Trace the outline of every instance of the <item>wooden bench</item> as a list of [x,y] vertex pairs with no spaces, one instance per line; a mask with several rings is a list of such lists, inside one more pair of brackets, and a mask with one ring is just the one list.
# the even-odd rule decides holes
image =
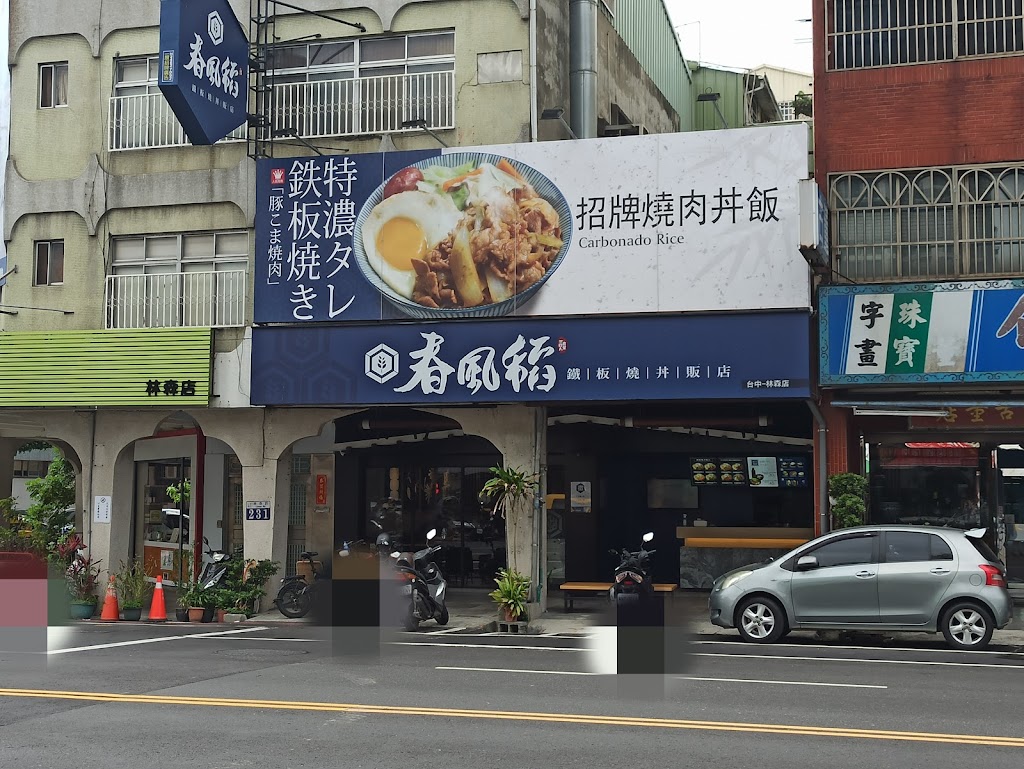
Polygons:
[[[568,612],[574,607],[574,598],[581,596],[591,596],[609,593],[614,583],[590,582],[564,582],[558,587],[562,591],[564,602],[564,611]],[[674,599],[675,592],[679,589],[678,584],[668,583],[654,583],[653,588],[656,593],[666,593]]]

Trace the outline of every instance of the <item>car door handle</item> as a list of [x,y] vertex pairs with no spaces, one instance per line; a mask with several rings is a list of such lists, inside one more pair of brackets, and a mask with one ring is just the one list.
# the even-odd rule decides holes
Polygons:
[[855,574],[855,576],[862,579],[871,577],[875,576],[875,573],[870,571],[860,571]]
[[941,567],[937,567],[930,570],[930,573],[938,575],[945,575],[950,573],[950,570]]

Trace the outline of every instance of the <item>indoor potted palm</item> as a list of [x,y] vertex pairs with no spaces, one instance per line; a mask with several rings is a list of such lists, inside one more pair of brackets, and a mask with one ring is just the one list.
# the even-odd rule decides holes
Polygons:
[[144,604],[150,587],[142,560],[137,557],[127,562],[121,562],[119,570],[115,577],[115,586],[120,606],[125,621],[140,621]]
[[503,617],[506,622],[516,622],[523,621],[527,612],[526,608],[529,590],[529,579],[524,575],[514,570],[500,569],[495,580],[497,588],[488,595],[498,604]]

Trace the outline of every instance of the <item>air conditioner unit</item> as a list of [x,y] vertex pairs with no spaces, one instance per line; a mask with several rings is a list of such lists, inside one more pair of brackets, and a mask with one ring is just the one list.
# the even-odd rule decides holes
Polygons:
[[645,125],[621,124],[616,125],[609,125],[604,128],[604,136],[608,137],[627,136],[648,135],[649,133]]

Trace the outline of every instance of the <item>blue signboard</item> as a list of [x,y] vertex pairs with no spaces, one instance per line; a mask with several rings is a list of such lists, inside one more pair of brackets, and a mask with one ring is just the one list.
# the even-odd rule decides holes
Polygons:
[[210,145],[223,138],[247,120],[249,42],[227,0],[160,0],[160,67],[158,85],[190,141],[193,145]]
[[868,385],[918,383],[1019,381],[1024,373],[1024,280],[883,285],[831,286],[820,288],[820,384],[825,385]]
[[710,399],[784,399],[810,396],[809,316],[803,312],[705,316],[664,316],[611,318],[524,319],[443,324],[402,323],[353,326],[275,327],[253,329],[252,404],[265,406],[306,405],[468,404],[485,403]]

